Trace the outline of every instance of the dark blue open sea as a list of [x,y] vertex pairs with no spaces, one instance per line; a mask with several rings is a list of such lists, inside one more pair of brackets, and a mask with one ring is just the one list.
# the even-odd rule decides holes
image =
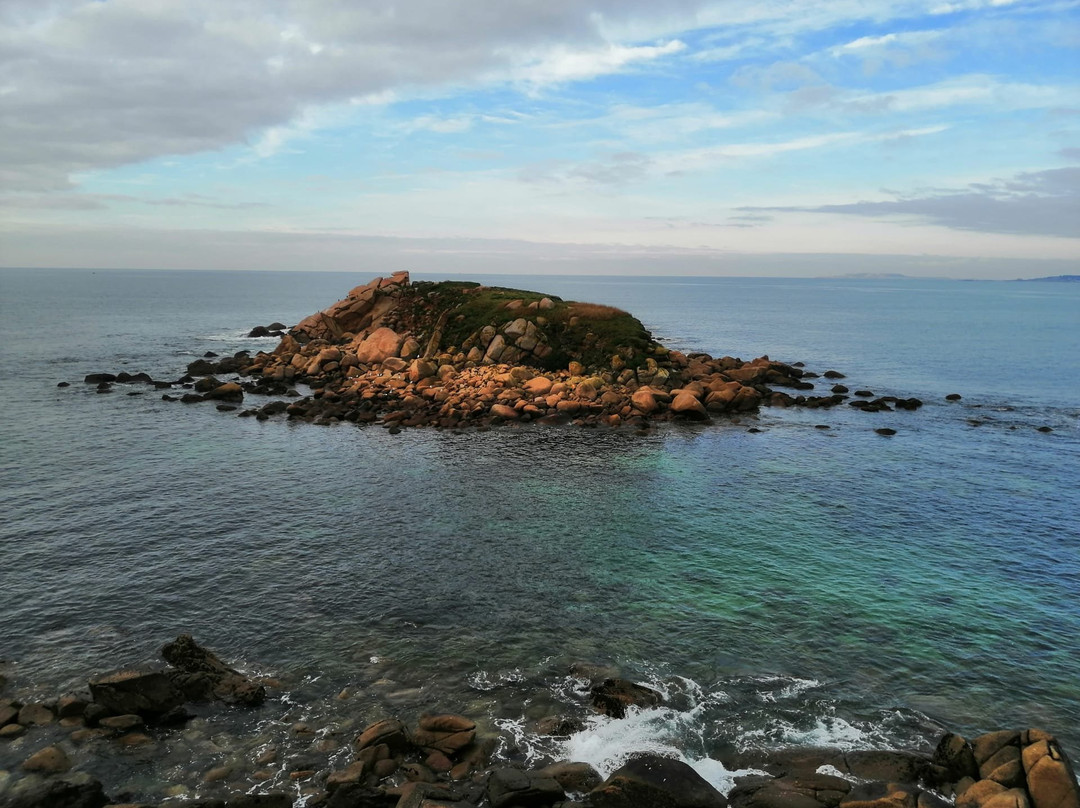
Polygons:
[[[4,491],[0,538],[0,671],[11,680],[4,695],[54,696],[118,666],[154,660],[161,644],[186,631],[228,660],[282,682],[254,713],[208,709],[149,761],[77,764],[146,799],[201,789],[202,772],[234,754],[241,779],[261,744],[284,749],[279,782],[287,784],[288,756],[307,754],[287,732],[293,722],[307,720],[344,748],[359,726],[390,713],[406,719],[430,708],[466,713],[500,739],[500,754],[513,760],[568,755],[608,770],[633,749],[674,749],[721,786],[730,781],[721,761],[739,750],[796,745],[926,748],[944,727],[969,733],[1006,727],[1044,726],[1080,756],[1080,284],[887,280],[816,280],[486,276],[480,280],[625,307],[674,349],[805,362],[810,371],[841,370],[851,388],[924,399],[918,412],[763,410],[758,418],[664,427],[642,438],[628,431],[534,426],[461,433],[239,419],[208,406],[162,402],[160,392],[131,386],[103,396],[81,381],[88,372],[126,370],[174,380],[202,353],[271,348],[276,341],[244,338],[253,325],[295,321],[332,303],[368,276],[322,273],[0,270],[0,478]],[[672,704],[619,722],[590,716],[572,663],[606,666],[667,691]],[[538,736],[534,721],[554,713],[586,718],[585,729],[566,742]],[[0,749],[0,770],[25,757],[29,735]]]

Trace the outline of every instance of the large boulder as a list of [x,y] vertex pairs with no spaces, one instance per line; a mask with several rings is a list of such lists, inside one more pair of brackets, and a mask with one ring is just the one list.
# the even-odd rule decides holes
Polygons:
[[971,745],[964,737],[953,733],[946,733],[939,742],[932,757],[932,763],[944,769],[943,774],[945,782],[955,782],[965,777],[970,777],[974,780],[979,779],[979,768],[976,762]]
[[585,805],[589,808],[728,808],[727,799],[686,763],[652,754],[645,754],[633,758],[585,797]]
[[186,699],[166,671],[147,671],[125,670],[88,682],[93,701],[107,709],[112,715],[135,714],[149,718],[156,718],[181,705]]
[[1022,760],[1028,790],[1033,808],[1080,808],[1080,793],[1072,766],[1064,751],[1053,736],[1036,741],[1023,749]]
[[365,337],[359,337],[352,343],[352,348],[359,362],[365,364],[372,364],[381,363],[391,357],[397,358],[405,337],[396,333],[393,329],[383,326],[376,329]]
[[554,778],[538,773],[507,767],[494,769],[489,778],[487,786],[488,797],[492,808],[528,808],[550,806],[566,798],[564,790]]
[[412,734],[412,743],[428,752],[437,751],[450,757],[471,744],[475,738],[475,723],[465,717],[451,714],[441,714],[435,715],[425,714],[420,717],[418,729]]
[[212,652],[198,645],[189,634],[184,634],[162,648],[162,657],[176,669],[171,678],[187,699],[196,700],[218,699],[230,703],[257,705],[265,699],[265,688],[224,663]]
[[35,776],[25,778],[17,782],[0,800],[4,808],[102,808],[112,801],[105,795],[101,783],[83,772],[45,779]]

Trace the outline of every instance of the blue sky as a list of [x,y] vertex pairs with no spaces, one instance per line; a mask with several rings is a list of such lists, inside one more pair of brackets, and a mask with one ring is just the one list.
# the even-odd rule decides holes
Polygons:
[[650,274],[820,274],[831,256],[841,270],[996,278],[1080,271],[1080,5],[1076,0],[842,0],[741,2],[605,0],[487,0],[335,3],[330,0],[53,0],[8,0],[0,9],[0,265],[460,271],[646,272]]

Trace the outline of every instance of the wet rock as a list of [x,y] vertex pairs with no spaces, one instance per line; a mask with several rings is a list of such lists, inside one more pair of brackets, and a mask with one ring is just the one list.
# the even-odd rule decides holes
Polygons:
[[890,428],[884,427],[882,428],[878,428],[874,430],[878,435],[887,436],[892,436],[897,434],[897,430]]
[[839,804],[845,808],[917,808],[920,789],[904,784],[877,782],[873,783],[861,783],[852,788],[850,794]]
[[599,786],[602,782],[602,778],[592,766],[586,763],[564,761],[550,765],[538,771],[542,776],[554,779],[566,792],[587,792]]
[[636,756],[614,773],[601,785],[586,795],[585,804],[589,808],[727,808],[728,800],[687,764],[680,761],[651,754]]
[[79,696],[71,695],[66,695],[57,700],[56,713],[58,717],[63,718],[82,716],[88,704],[87,700]]
[[958,401],[962,399],[961,395],[957,393],[953,393],[945,396],[946,401]]
[[655,707],[662,703],[661,694],[651,688],[622,679],[613,678],[593,687],[590,692],[593,706],[600,712],[614,718],[625,718],[627,707]]
[[16,783],[4,797],[3,804],[4,808],[102,808],[111,802],[105,794],[102,784],[85,773],[74,773],[63,777],[44,779],[36,777],[28,777]]
[[256,705],[262,703],[265,697],[265,688],[226,665],[212,652],[198,645],[189,634],[184,634],[162,648],[161,652],[164,659],[178,671],[172,675],[172,680],[188,699],[199,700],[214,698],[229,703]]
[[435,750],[452,757],[457,752],[471,744],[475,738],[475,723],[465,717],[449,714],[430,715],[426,714],[420,717],[418,729],[412,734],[413,744],[429,751]]
[[98,723],[103,728],[121,731],[125,731],[133,729],[137,727],[142,727],[144,723],[143,719],[137,714],[127,714],[125,715],[113,716],[101,718]]
[[399,803],[398,795],[389,794],[381,789],[374,788],[358,783],[347,783],[340,786],[331,792],[323,808],[395,808]]
[[106,373],[94,373],[84,376],[84,382],[88,384],[95,384],[110,383],[116,381],[116,377],[114,374]]
[[0,727],[0,740],[12,740],[21,736],[26,733],[26,727],[17,723],[10,723]]
[[243,794],[230,797],[226,802],[226,808],[292,808],[294,800],[293,795],[277,792],[258,794]]
[[366,748],[384,744],[391,754],[403,754],[412,749],[412,744],[405,726],[402,722],[395,719],[385,719],[367,726],[356,739],[355,746],[358,752]]
[[944,781],[954,783],[965,777],[978,779],[979,771],[971,745],[963,736],[951,733],[946,733],[939,742],[931,759],[933,764],[940,767],[944,770]]
[[830,379],[841,379],[846,378],[844,374],[834,370],[827,370],[822,374],[825,378]]
[[859,750],[846,753],[844,757],[848,771],[853,775],[862,779],[898,783],[915,783],[924,780],[930,772],[930,759],[916,753],[900,751]]
[[116,673],[90,682],[89,686],[93,701],[115,715],[136,714],[151,718],[157,717],[182,704],[185,698],[164,671],[141,672],[128,670]]
[[24,771],[51,774],[67,771],[71,766],[71,762],[66,753],[58,746],[52,745],[42,749],[32,755],[21,764]]
[[26,704],[18,711],[18,723],[27,726],[42,726],[50,724],[55,721],[55,714],[46,706],[39,704]]
[[241,402],[244,397],[244,392],[242,387],[236,382],[228,382],[213,388],[205,394],[205,399],[235,402]]
[[496,769],[489,776],[487,787],[488,798],[492,808],[531,808],[535,806],[549,806],[565,798],[564,790],[554,778],[547,777],[539,773],[505,767]]

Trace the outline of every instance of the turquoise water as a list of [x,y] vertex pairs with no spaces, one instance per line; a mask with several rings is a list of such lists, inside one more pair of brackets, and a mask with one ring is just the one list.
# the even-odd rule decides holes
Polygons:
[[[761,355],[847,373],[846,385],[926,400],[918,413],[770,410],[738,422],[667,427],[645,437],[618,430],[533,427],[464,434],[265,422],[160,401],[160,393],[99,395],[80,381],[87,372],[126,370],[175,379],[195,355],[274,345],[242,337],[255,324],[297,321],[368,278],[326,273],[263,273],[0,271],[0,379],[5,407],[1,471],[7,508],[0,530],[1,656],[14,693],[54,693],[119,664],[152,659],[161,644],[183,630],[250,668],[275,675],[326,720],[343,720],[332,696],[345,686],[365,691],[366,713],[419,711],[433,704],[483,717],[506,736],[505,755],[533,755],[528,721],[553,711],[587,712],[566,668],[576,660],[605,665],[671,690],[675,703],[694,710],[639,729],[697,759],[753,746],[824,743],[846,746],[926,746],[943,726],[971,732],[1010,726],[1043,725],[1080,749],[1080,428],[1080,290],[1077,286],[935,281],[545,278],[497,278],[490,281],[629,308],[672,347],[751,357]],[[881,425],[899,430],[892,439],[873,433]],[[578,738],[597,742],[600,726]]]

